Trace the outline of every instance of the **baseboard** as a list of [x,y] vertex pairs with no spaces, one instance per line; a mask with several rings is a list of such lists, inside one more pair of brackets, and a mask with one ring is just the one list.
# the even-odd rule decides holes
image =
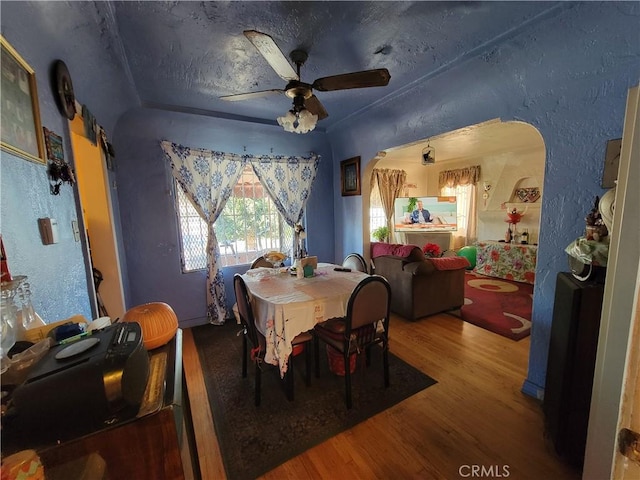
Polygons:
[[179,327],[183,329],[197,326],[207,324],[208,320],[206,316],[204,317],[199,317],[191,319],[179,321]]
[[538,400],[543,401],[544,397],[544,388],[532,382],[527,379],[523,384],[521,391],[523,393]]

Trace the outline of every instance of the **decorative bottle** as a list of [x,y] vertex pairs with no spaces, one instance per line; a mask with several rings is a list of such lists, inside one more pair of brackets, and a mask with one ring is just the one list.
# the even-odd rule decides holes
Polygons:
[[505,241],[506,243],[510,243],[512,239],[512,235],[511,226],[509,223],[507,231],[505,233]]
[[29,329],[44,326],[45,324],[38,314],[35,311],[32,303],[30,286],[29,282],[25,282],[17,288],[18,295],[21,305],[18,312],[18,339],[22,341],[25,337],[25,331]]
[[0,358],[6,357],[9,350],[14,344],[16,340],[17,314],[17,310],[13,299],[14,291],[8,290],[2,290],[0,300],[0,323],[1,327],[0,336],[1,343],[0,348]]
[[296,264],[295,262],[296,268],[296,277],[299,278],[303,278],[304,276],[304,270],[303,268],[301,259],[296,259]]
[[525,228],[521,236],[521,244],[528,244],[529,240],[529,236],[527,228],[526,230]]

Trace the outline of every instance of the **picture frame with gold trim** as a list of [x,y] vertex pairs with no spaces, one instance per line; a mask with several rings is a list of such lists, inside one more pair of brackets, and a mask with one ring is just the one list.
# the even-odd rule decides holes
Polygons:
[[9,43],[4,37],[0,35],[1,51],[1,88],[2,94],[0,109],[1,118],[0,147],[4,150],[28,160],[45,165],[46,161],[42,127],[40,117],[35,72]]

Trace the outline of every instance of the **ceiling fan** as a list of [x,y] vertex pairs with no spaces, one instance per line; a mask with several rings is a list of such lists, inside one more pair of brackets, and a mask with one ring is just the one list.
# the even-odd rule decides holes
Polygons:
[[386,86],[391,78],[387,69],[375,69],[318,78],[311,84],[305,83],[300,80],[300,69],[308,57],[307,51],[296,49],[291,52],[290,57],[296,66],[295,70],[269,35],[253,30],[248,30],[243,33],[256,48],[280,77],[288,82],[284,89],[275,89],[221,96],[220,99],[228,101],[238,101],[256,98],[275,93],[283,93],[293,100],[293,108],[283,117],[278,117],[278,122],[288,131],[299,133],[305,133],[313,129],[317,120],[321,120],[327,117],[328,113],[313,91],[330,91],[381,86]]

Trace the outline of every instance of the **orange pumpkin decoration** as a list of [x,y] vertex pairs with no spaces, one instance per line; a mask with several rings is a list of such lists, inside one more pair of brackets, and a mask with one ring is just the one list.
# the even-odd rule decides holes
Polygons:
[[141,327],[143,338],[143,344],[148,351],[164,345],[173,338],[178,328],[178,320],[174,311],[170,305],[160,302],[153,302],[144,304],[131,308],[123,316],[122,321],[139,323]]

